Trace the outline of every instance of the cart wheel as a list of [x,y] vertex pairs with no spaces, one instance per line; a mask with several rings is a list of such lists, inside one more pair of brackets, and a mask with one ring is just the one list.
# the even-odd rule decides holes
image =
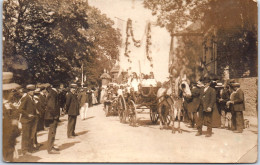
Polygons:
[[124,98],[120,95],[118,99],[118,103],[119,105],[118,106],[119,110],[118,108],[118,113],[120,121],[120,122],[124,122],[122,123],[126,122],[126,113],[125,115],[126,111],[126,103]]
[[109,115],[109,110],[110,106],[107,105],[105,108],[105,114],[107,118]]
[[157,113],[158,112],[151,109],[150,110],[150,118],[152,122],[152,124],[156,124],[158,120],[159,116],[159,114]]
[[129,119],[129,125],[136,126],[136,117],[137,119],[136,114],[136,107],[134,101],[131,100],[128,105]]

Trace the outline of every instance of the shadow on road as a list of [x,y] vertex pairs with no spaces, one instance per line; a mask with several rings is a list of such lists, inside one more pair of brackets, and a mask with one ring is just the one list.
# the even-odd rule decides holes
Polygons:
[[90,131],[82,131],[77,133],[78,136],[83,135],[89,132]]
[[14,162],[38,162],[41,158],[37,156],[27,155],[23,156],[22,156],[17,159],[14,159]]
[[64,150],[71,147],[77,143],[81,143],[78,141],[75,142],[65,143],[59,146],[60,151]]
[[92,116],[87,118],[84,120],[92,119],[90,118],[95,118],[95,116]]

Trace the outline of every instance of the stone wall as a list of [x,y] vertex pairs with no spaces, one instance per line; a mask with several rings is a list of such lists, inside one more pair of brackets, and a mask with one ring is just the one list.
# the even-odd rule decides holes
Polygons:
[[256,77],[253,77],[249,78],[239,78],[235,80],[240,83],[241,87],[241,88],[244,92],[245,100],[245,105],[246,109],[244,113],[244,115],[249,116],[257,116],[258,114],[258,78]]

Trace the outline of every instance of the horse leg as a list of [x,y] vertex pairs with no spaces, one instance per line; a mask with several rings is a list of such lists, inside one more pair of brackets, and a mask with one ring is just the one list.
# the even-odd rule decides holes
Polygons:
[[174,123],[175,119],[174,111],[174,107],[170,106],[170,113],[172,124],[172,133],[175,133]]
[[182,130],[180,128],[180,116],[181,110],[182,109],[178,108],[178,132],[181,133],[182,133]]
[[162,119],[163,121],[162,112],[162,106],[161,104],[158,108],[159,117],[160,121],[160,129],[163,129]]

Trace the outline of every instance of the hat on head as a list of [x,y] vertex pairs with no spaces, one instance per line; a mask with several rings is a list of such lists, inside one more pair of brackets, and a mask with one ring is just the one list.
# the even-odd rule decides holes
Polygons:
[[197,85],[198,83],[194,81],[193,82],[192,80],[191,85]]
[[11,83],[11,81],[13,77],[13,73],[11,72],[4,72],[3,71],[2,76],[3,81],[2,79],[3,86],[2,87],[3,91],[5,91],[20,88],[18,87],[22,87],[20,85],[15,83]]
[[70,84],[70,88],[77,88],[77,84]]
[[234,87],[240,87],[240,84],[238,83],[231,83],[231,86]]
[[224,88],[224,85],[221,83],[217,83],[215,87],[218,88]]
[[26,89],[32,91],[36,89],[35,85],[31,84],[30,84],[26,86]]
[[228,85],[231,85],[232,83],[236,83],[235,79],[229,79],[227,82]]
[[208,83],[212,80],[208,77],[205,77],[203,80],[204,83]]
[[39,94],[41,90],[40,88],[36,88],[36,90],[34,92],[37,94]]

